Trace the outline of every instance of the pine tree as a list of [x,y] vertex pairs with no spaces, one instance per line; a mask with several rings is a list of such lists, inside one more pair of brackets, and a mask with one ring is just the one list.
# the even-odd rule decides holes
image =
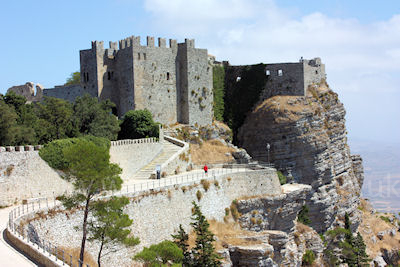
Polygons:
[[184,230],[181,224],[179,226],[178,234],[176,235],[172,235],[172,238],[174,238],[174,242],[182,251],[184,257],[183,258],[182,265],[185,266],[191,266],[192,264],[192,260],[190,251],[188,249],[188,241],[189,237],[187,233]]
[[219,256],[215,253],[215,249],[213,243],[215,241],[213,233],[209,229],[209,224],[204,216],[201,211],[198,205],[194,201],[192,202],[194,209],[192,219],[195,221],[190,224],[194,229],[196,236],[196,240],[195,247],[192,249],[193,261],[194,266],[220,266]]
[[366,246],[360,233],[358,231],[357,236],[354,242],[354,246],[356,258],[356,265],[360,267],[369,266],[370,259],[369,259],[367,254],[366,253]]

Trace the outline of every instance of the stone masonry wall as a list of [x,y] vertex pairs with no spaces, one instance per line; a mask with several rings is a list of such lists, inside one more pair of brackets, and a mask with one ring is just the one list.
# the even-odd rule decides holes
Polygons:
[[[133,220],[131,228],[134,235],[140,238],[141,243],[132,249],[128,249],[122,246],[114,246],[115,251],[111,255],[105,256],[103,260],[104,266],[132,266],[130,258],[144,247],[171,238],[171,234],[176,233],[180,223],[188,231],[190,227],[191,218],[192,201],[198,202],[203,213],[207,218],[222,221],[225,215],[225,208],[229,207],[233,200],[245,196],[270,195],[281,195],[281,187],[275,169],[266,170],[243,173],[230,174],[217,178],[218,186],[212,180],[207,192],[202,185],[190,183],[177,186],[166,187],[163,192],[149,191],[145,194],[132,200],[125,210]],[[81,237],[74,228],[81,222],[82,211],[67,215],[64,211],[46,220],[39,220],[31,222],[31,227],[38,236],[46,239],[55,245],[60,245],[72,247],[79,247]],[[87,247],[89,252],[93,255],[98,251],[98,244],[88,242]],[[202,199],[198,201],[196,195],[199,190],[202,194]],[[186,187],[185,193],[182,189],[182,185]]]
[[80,86],[82,85],[70,85],[68,86],[56,86],[55,88],[45,89],[43,91],[43,96],[59,98],[72,102],[74,102],[76,98],[77,97],[82,96],[86,93],[89,93]]
[[19,202],[24,199],[43,197],[51,197],[60,195],[71,190],[72,186],[67,182],[61,178],[57,172],[48,166],[46,162],[42,160],[38,154],[38,151],[17,151],[13,152],[0,152],[0,205],[10,205],[14,203]]
[[169,48],[165,46],[154,47],[154,42],[147,45],[149,46],[139,46],[134,48],[133,65],[134,63],[134,77],[135,109],[147,109],[151,111],[155,120],[167,124],[174,124],[177,120],[177,78],[176,63],[177,49]]
[[156,140],[152,138],[150,139],[138,139],[141,140],[152,140],[151,142],[141,143],[129,143],[129,141],[138,141],[136,140],[129,140],[113,141],[110,150],[110,161],[119,165],[123,170],[121,176],[121,178],[125,181],[129,179],[138,171],[156,157],[160,152],[161,154],[163,148],[162,143],[154,141]]
[[[21,151],[15,151],[14,147],[7,147],[12,148],[12,152],[6,152],[3,147],[0,151],[0,206],[4,206],[13,204],[22,200],[41,197],[52,197],[60,195],[71,190],[73,186],[62,179],[58,173],[53,169],[39,156],[38,151],[24,151],[23,147],[15,147]],[[125,180],[130,178],[134,173],[148,163],[162,151],[162,144],[153,138],[147,138],[145,139],[127,140],[113,141],[110,150],[111,161],[119,164],[123,170],[121,178]]]
[[[305,95],[304,84],[304,72],[302,63],[283,63],[279,64],[266,64],[266,71],[267,81],[261,99],[266,99],[272,96],[279,95]],[[269,70],[269,74],[267,73]]]

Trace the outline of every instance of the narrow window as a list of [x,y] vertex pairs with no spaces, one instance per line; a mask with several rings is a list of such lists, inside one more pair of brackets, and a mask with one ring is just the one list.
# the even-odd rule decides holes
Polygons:
[[138,60],[140,60],[140,53],[138,53]]
[[167,80],[171,79],[170,78],[170,74],[171,73],[167,72]]
[[146,53],[143,53],[143,59],[146,60]]
[[107,76],[108,80],[111,80],[111,73],[109,72],[107,72],[107,73],[108,78]]
[[266,76],[270,76],[270,70],[266,70]]
[[236,82],[238,82],[242,79],[241,78],[239,75],[236,79]]
[[315,73],[318,74],[318,70],[316,70]]
[[283,70],[279,69],[281,70],[278,70],[278,76],[283,76]]

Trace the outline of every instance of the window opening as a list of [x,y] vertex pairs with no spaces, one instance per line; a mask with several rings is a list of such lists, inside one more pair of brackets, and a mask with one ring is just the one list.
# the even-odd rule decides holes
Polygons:
[[167,72],[167,80],[170,80],[170,74],[171,73]]
[[283,70],[279,69],[281,70],[278,70],[278,76],[283,76]]
[[266,70],[266,76],[270,76],[270,70]]

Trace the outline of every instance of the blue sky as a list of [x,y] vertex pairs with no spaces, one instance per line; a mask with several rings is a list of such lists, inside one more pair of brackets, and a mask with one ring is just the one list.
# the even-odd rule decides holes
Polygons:
[[141,36],[143,44],[147,35],[177,39],[181,42],[185,38],[195,38],[197,47],[206,48],[220,60],[228,60],[233,64],[241,64],[281,62],[296,62],[302,56],[306,58],[321,57],[326,66],[329,84],[339,95],[347,110],[347,123],[350,139],[383,140],[387,142],[400,142],[400,4],[399,0],[387,1],[295,0],[206,0],[154,0],[132,1],[128,0],[94,1],[26,1],[5,1],[0,11],[0,48],[2,52],[0,71],[0,93],[4,93],[9,87],[30,81],[42,84],[47,88],[63,84],[70,73],[79,69],[79,50],[90,48],[90,40],[115,41],[132,35]]

